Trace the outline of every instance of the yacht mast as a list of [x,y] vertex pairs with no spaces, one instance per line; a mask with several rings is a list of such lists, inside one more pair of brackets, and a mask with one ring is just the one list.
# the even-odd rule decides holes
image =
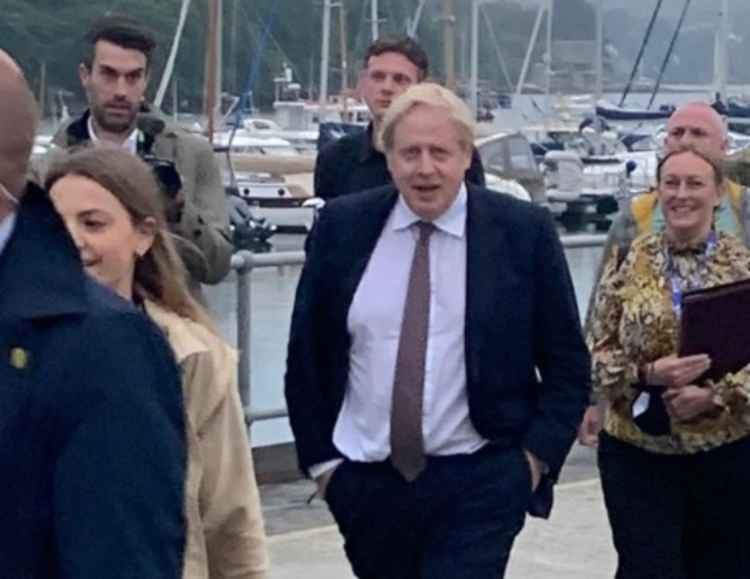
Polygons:
[[545,89],[546,101],[548,112],[551,112],[551,103],[550,98],[552,79],[552,50],[553,28],[554,0],[547,0],[546,52],[545,59]]
[[348,106],[348,48],[346,26],[346,15],[345,0],[339,0],[338,4],[339,10],[339,24],[340,40],[341,62],[341,78],[340,95],[342,99],[342,106],[344,118],[346,117]]
[[319,110],[318,117],[320,123],[325,119],[325,112],[328,96],[328,75],[330,42],[331,12],[332,4],[332,0],[324,0],[323,13],[323,21],[321,55],[320,78]]
[[443,35],[444,59],[446,87],[454,92],[456,88],[455,69],[455,30],[456,20],[454,0],[443,0]]
[[603,97],[603,13],[603,0],[597,0],[596,11],[596,16],[595,67],[595,102],[598,103]]
[[420,0],[419,4],[416,9],[414,17],[409,20],[407,28],[407,34],[409,37],[416,38],[416,32],[418,28],[421,18],[422,12],[427,1],[428,0]]
[[715,85],[714,89],[721,101],[726,103],[729,65],[728,50],[728,44],[730,35],[729,4],[729,0],[722,0],[720,12],[720,23],[715,38],[714,63],[715,78],[714,81]]
[[523,64],[522,69],[516,89],[515,95],[517,98],[521,94],[525,81],[534,47],[536,44],[543,15],[545,11],[545,4],[540,4],[536,19]]
[[208,48],[207,59],[207,70],[205,87],[204,113],[207,117],[207,134],[209,142],[213,143],[214,123],[215,111],[217,99],[216,89],[218,76],[217,71],[218,44],[217,39],[219,35],[219,0],[209,0],[209,31],[207,41]]
[[157,109],[160,108],[164,98],[171,79],[179,47],[191,0],[182,0],[182,4],[179,16],[178,23],[173,40],[169,56],[154,100],[154,104]]
[[479,11],[482,0],[473,0],[471,10],[471,30],[470,79],[469,102],[470,107],[475,119],[479,110],[478,95],[478,56],[479,34]]
[[378,38],[379,34],[378,6],[378,0],[371,0],[370,4],[371,12],[371,38],[373,42]]

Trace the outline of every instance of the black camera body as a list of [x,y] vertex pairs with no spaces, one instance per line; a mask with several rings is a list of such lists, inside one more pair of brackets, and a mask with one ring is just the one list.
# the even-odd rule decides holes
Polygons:
[[163,194],[170,200],[174,200],[181,190],[183,185],[181,177],[173,161],[158,158],[150,154],[139,155],[143,161],[149,165]]
[[158,158],[153,152],[155,137],[163,131],[165,124],[163,120],[148,116],[138,117],[137,127],[141,134],[138,140],[137,151],[140,158],[150,166],[162,192],[169,201],[174,200],[182,188],[183,182],[174,162],[170,160]]

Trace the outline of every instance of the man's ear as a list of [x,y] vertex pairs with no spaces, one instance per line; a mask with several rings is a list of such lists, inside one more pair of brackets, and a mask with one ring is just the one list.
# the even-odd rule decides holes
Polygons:
[[89,68],[84,62],[79,64],[78,71],[79,77],[81,84],[84,88],[87,88],[88,83],[91,72]]

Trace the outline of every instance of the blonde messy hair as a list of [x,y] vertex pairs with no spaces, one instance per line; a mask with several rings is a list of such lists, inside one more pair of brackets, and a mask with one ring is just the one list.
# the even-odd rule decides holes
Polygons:
[[421,83],[412,86],[393,101],[387,110],[383,120],[380,136],[385,152],[392,150],[396,126],[411,110],[418,106],[424,106],[442,109],[447,112],[450,120],[454,122],[458,130],[460,145],[466,150],[471,150],[474,141],[475,125],[471,112],[465,103],[451,91],[435,83]]

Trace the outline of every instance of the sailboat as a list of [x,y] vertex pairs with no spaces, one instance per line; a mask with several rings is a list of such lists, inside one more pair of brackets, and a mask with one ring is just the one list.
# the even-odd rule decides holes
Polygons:
[[652,92],[648,107],[642,108],[625,107],[624,103],[638,69],[647,44],[651,36],[653,28],[662,5],[663,0],[659,0],[656,5],[632,70],[630,79],[623,93],[619,106],[603,101],[596,102],[596,115],[606,121],[619,122],[656,122],[666,120],[674,111],[675,107],[671,105],[663,105],[652,111],[651,106],[659,89],[664,72],[670,59],[690,4],[691,0],[686,0],[676,28],[674,32],[667,51],[663,60],[660,72]]

